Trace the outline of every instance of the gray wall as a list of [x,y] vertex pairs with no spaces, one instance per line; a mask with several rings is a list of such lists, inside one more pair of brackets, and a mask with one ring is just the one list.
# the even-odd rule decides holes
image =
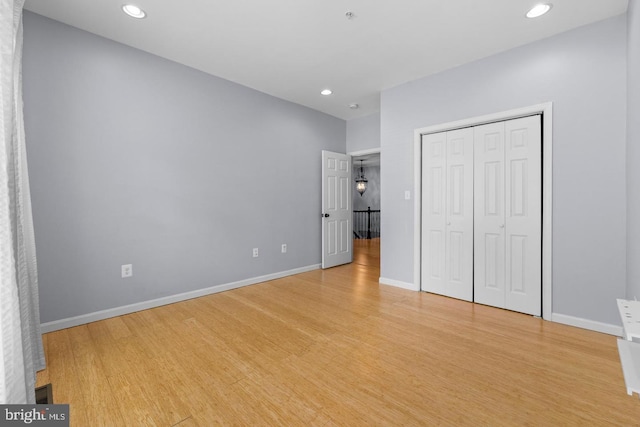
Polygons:
[[622,15],[518,48],[383,92],[381,98],[381,168],[384,172],[382,186],[382,206],[381,277],[413,283],[413,237],[413,200],[404,201],[404,191],[413,189],[413,131],[417,128],[552,101],[554,105],[553,130],[553,312],[613,324],[620,324],[614,299],[625,296],[626,230],[625,176],[626,114],[626,17]]
[[370,206],[372,210],[376,210],[380,209],[380,166],[368,166],[363,167],[365,177],[368,181],[366,191],[361,195],[357,192],[356,187],[355,176],[359,176],[360,172],[359,162],[355,161],[354,163],[353,200],[353,210],[366,210]]
[[[24,106],[39,267],[41,319],[46,322],[319,263],[321,255],[320,227],[321,149],[345,152],[346,122],[99,37],[25,11],[24,74]],[[120,279],[120,265],[132,262],[134,275],[131,279]],[[251,257],[252,247],[260,248],[260,258]],[[279,253],[282,243],[288,243],[288,254]]]
[[627,222],[628,226],[627,257],[627,298],[640,298],[640,5],[637,0],[630,0],[628,12],[628,68],[627,77],[628,87],[627,136]]
[[376,113],[361,118],[349,120],[346,126],[346,144],[348,153],[372,149],[380,148],[380,113]]

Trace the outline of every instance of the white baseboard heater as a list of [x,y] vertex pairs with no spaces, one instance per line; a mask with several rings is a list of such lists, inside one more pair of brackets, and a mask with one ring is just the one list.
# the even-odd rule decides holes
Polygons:
[[618,339],[618,348],[625,382],[628,394],[632,396],[635,391],[640,397],[640,301],[633,301],[618,299],[617,303],[623,326],[623,333],[624,339]]

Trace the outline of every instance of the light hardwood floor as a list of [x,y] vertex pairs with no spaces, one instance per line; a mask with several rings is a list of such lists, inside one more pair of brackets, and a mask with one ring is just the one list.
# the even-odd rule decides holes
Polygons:
[[417,293],[378,284],[379,241],[356,242],[355,263],[323,271],[316,271],[55,332],[44,335],[48,368],[38,375],[38,384],[52,383],[56,403],[70,403],[73,426],[317,425],[454,425],[491,426],[640,425],[640,399],[626,395],[614,337],[545,321],[528,316],[424,293]]

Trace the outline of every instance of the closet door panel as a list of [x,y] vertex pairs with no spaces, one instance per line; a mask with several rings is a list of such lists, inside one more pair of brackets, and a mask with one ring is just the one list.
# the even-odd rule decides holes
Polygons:
[[473,301],[473,141],[474,133],[472,128],[446,132],[446,191],[445,258],[445,295],[469,301]]
[[474,301],[480,303],[502,308],[505,307],[505,171],[504,165],[505,155],[505,126],[503,122],[474,127]]
[[542,202],[541,193],[542,185],[541,116],[532,116],[505,122],[505,126],[506,232],[506,309],[541,316],[541,248]]
[[421,276],[422,290],[443,295],[446,291],[445,257],[446,211],[446,132],[437,134],[426,135],[422,137],[422,189],[423,193],[422,202],[422,271]]

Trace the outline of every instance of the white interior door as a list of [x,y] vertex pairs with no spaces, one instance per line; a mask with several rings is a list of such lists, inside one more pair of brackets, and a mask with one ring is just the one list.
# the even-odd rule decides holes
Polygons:
[[423,290],[469,301],[473,300],[473,130],[469,128],[448,132],[423,136],[423,186],[427,194],[423,197],[422,220],[423,227],[422,236],[422,282]]
[[480,303],[502,308],[506,307],[505,282],[505,162],[505,126],[503,122],[474,127],[474,254],[474,301]]
[[322,265],[322,269],[352,262],[352,227],[351,186],[351,156],[322,150]]
[[505,173],[506,193],[505,197],[506,213],[506,309],[541,316],[542,280],[541,274],[542,214],[542,183],[541,116],[532,116],[505,122]]
[[480,303],[534,315],[541,315],[542,282],[541,277],[541,240],[542,191],[541,170],[542,164],[540,115],[522,118],[475,127],[474,164],[475,176],[474,187],[474,301]]

